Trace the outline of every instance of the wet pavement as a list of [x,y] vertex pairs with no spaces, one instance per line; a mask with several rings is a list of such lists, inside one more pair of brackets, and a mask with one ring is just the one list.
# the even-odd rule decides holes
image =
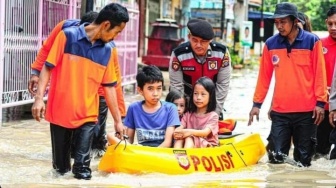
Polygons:
[[[236,172],[229,173],[203,174],[179,175],[170,176],[161,174],[137,175],[131,175],[119,173],[115,174],[104,173],[97,170],[99,162],[99,158],[93,158],[91,162],[91,167],[93,171],[93,177],[91,181],[78,180],[74,179],[72,174],[68,173],[64,176],[60,177],[52,170],[51,161],[51,149],[50,142],[49,123],[44,120],[39,123],[30,118],[23,120],[17,120],[3,123],[0,129],[0,187],[5,188],[10,187],[105,187],[225,187],[335,187],[336,183],[336,160],[330,161],[325,158],[322,158],[312,162],[312,166],[308,168],[299,168],[288,164],[276,165],[268,164],[266,155],[263,157],[258,164]],[[224,114],[225,118],[233,118],[238,121],[237,126],[234,132],[241,133],[245,133],[256,132],[261,134],[262,138],[265,143],[270,129],[270,122],[267,117],[267,112],[269,108],[272,93],[269,93],[260,112],[260,122],[255,121],[251,126],[247,126],[248,115],[252,105],[252,99],[258,71],[254,69],[233,70],[229,93],[224,106],[226,110]],[[142,96],[135,94],[131,87],[125,87],[126,92],[125,99],[127,106],[135,101],[141,100]],[[164,100],[169,85],[168,72],[164,72],[166,90],[162,99]],[[110,115],[107,122],[107,131],[112,131],[113,121]],[[271,86],[270,91],[274,91]]]

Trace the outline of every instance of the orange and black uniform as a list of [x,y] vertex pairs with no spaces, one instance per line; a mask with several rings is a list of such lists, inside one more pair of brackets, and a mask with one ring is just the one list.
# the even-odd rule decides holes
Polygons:
[[[329,153],[332,144],[336,144],[336,132],[332,127],[329,122],[329,105],[328,102],[325,106],[325,117],[321,124],[318,126],[317,131],[317,141],[316,152],[320,154],[325,155]],[[334,72],[336,57],[336,40],[335,40],[330,36],[321,39],[323,48],[323,52],[325,60],[326,69],[327,81],[327,87],[329,87],[330,88],[332,84],[332,80]],[[334,135],[335,133],[335,136],[331,136]]]
[[48,101],[46,111],[46,118],[50,123],[53,159],[53,166],[60,173],[70,171],[70,152],[72,137],[72,132],[74,132],[74,158],[73,173],[90,172],[90,149],[92,142],[94,128],[97,122],[98,115],[99,99],[98,90],[100,86],[107,87],[115,86],[117,82],[113,60],[112,49],[111,44],[106,44],[99,40],[93,44],[88,39],[83,25],[76,27],[69,27],[59,32],[52,46],[47,59],[45,65],[51,69],[51,73],[50,86],[48,94]]
[[[35,75],[39,75],[40,72],[45,62],[56,37],[63,29],[74,26],[79,26],[81,20],[75,19],[67,19],[69,20],[64,20],[57,24],[51,32],[47,39],[43,44],[41,49],[39,51],[35,61],[31,64],[31,74]],[[103,150],[107,142],[106,137],[106,122],[108,110],[104,96],[103,89],[100,87],[99,92],[100,97],[98,126],[95,127],[95,133],[92,148],[97,149]],[[126,117],[126,107],[122,87],[122,80],[118,58],[117,51],[116,47],[113,41],[110,42],[112,49],[113,62],[115,67],[115,73],[117,77],[117,81],[116,90],[118,105],[119,110],[122,117]]]
[[291,45],[286,38],[278,34],[274,35],[266,41],[262,56],[257,84],[253,100],[254,107],[260,108],[267,94],[273,73],[275,78],[274,94],[273,98],[271,115],[272,121],[271,134],[270,136],[274,144],[276,156],[281,157],[283,154],[288,155],[291,141],[291,136],[293,136],[293,142],[297,152],[294,155],[294,159],[301,162],[304,166],[309,166],[313,152],[314,141],[316,133],[316,126],[312,117],[315,106],[319,106],[323,108],[327,100],[326,85],[327,85],[326,78],[325,64],[322,49],[322,42],[313,34],[300,29],[294,42]]

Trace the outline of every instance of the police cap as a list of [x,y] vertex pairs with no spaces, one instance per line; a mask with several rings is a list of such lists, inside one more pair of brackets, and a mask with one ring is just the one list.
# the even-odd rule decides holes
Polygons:
[[187,26],[190,32],[193,36],[196,36],[201,38],[205,40],[210,40],[214,38],[214,32],[212,27],[210,23],[205,20],[199,19],[191,19],[187,24]]

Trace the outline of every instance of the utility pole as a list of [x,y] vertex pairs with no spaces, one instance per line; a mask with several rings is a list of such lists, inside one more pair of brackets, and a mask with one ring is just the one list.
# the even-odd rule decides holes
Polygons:
[[86,12],[86,1],[88,0],[82,0],[81,2],[81,6],[80,17],[82,17]]
[[81,16],[83,16],[86,12],[93,11],[94,1],[92,0],[82,0],[81,3]]
[[86,0],[86,12],[88,12],[93,11],[94,5],[94,0]]
[[225,20],[225,11],[226,13],[225,6],[226,8],[225,1],[227,0],[222,0],[222,4],[221,19],[221,37],[219,38],[223,39],[224,37]]
[[260,28],[260,57],[262,54],[262,46],[264,34],[264,25],[263,12],[264,4],[264,0],[262,0],[261,3],[261,13]]

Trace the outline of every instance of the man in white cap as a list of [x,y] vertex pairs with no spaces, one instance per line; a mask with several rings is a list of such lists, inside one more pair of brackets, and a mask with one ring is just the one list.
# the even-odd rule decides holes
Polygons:
[[217,104],[216,111],[220,117],[220,119],[224,119],[222,113],[224,102],[228,93],[231,71],[229,51],[227,47],[219,43],[212,41],[214,37],[214,32],[210,23],[205,20],[197,19],[191,19],[187,24],[189,31],[188,37],[189,41],[180,45],[173,50],[170,62],[169,69],[170,87],[183,92],[188,96],[191,97],[192,88],[198,78],[206,76],[213,80],[216,85],[216,96]]
[[259,120],[259,111],[268,91],[271,79],[274,72],[275,80],[274,92],[270,116],[272,121],[270,138],[274,145],[273,151],[267,151],[273,153],[274,157],[270,162],[275,163],[283,163],[289,152],[292,138],[295,149],[294,155],[294,159],[299,165],[306,166],[310,166],[316,140],[316,130],[318,126],[324,118],[324,106],[327,100],[327,95],[325,63],[322,51],[322,44],[317,36],[301,29],[297,26],[299,21],[303,23],[305,22],[299,19],[297,8],[294,4],[288,3],[281,3],[276,5],[276,9],[272,18],[279,33],[268,39],[265,43],[260,64],[259,75],[253,101],[253,106],[249,114],[250,118],[248,124],[250,126],[255,115]]

